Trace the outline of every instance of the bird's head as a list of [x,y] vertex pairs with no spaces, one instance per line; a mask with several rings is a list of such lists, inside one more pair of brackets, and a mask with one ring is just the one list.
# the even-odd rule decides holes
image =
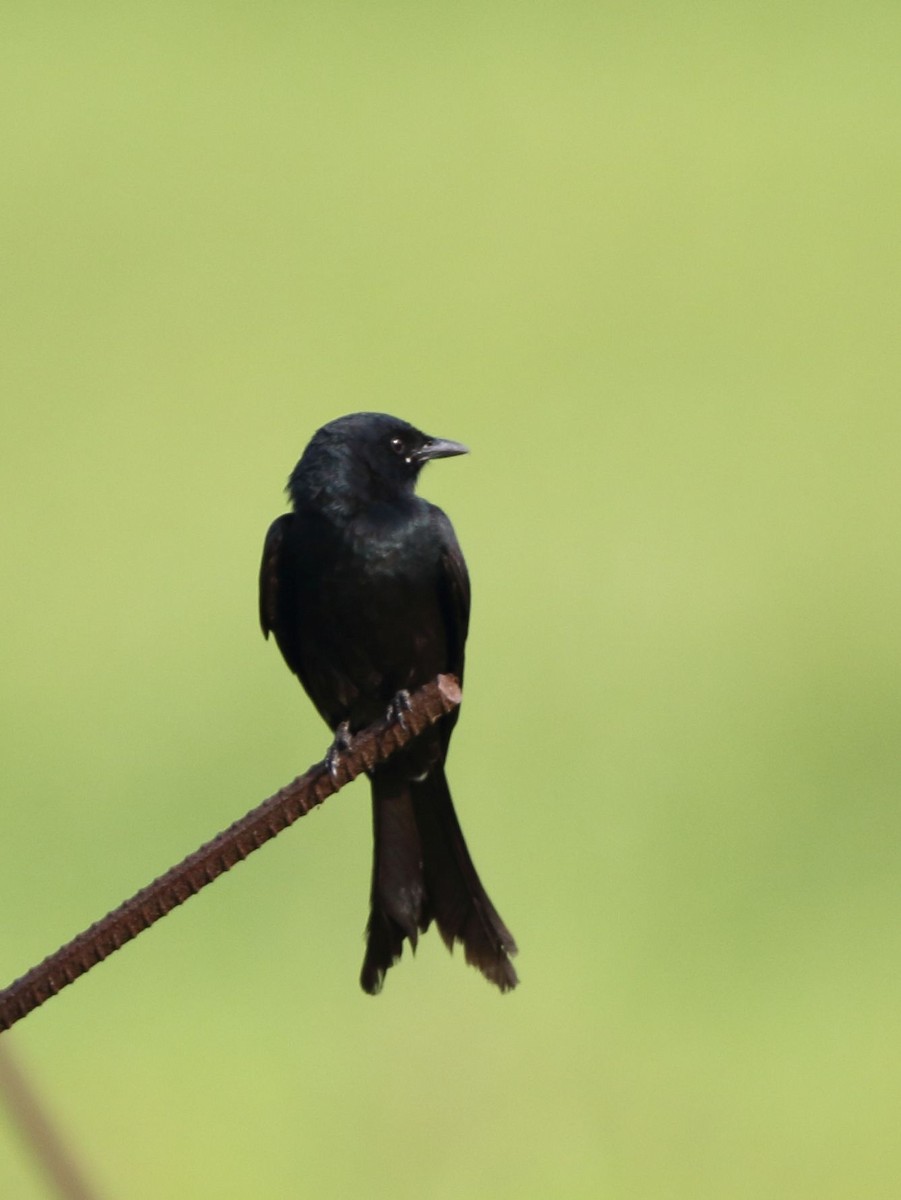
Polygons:
[[460,443],[427,435],[401,419],[385,414],[364,412],[341,417],[320,428],[312,438],[289,480],[288,491],[296,509],[307,505],[348,507],[395,499],[413,491],[420,470],[429,460],[468,453],[468,449]]

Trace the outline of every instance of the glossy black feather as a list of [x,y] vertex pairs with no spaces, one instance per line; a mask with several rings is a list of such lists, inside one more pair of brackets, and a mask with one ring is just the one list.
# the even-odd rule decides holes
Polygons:
[[[384,414],[359,413],[330,422],[315,434],[290,478],[288,488],[294,511],[278,518],[267,533],[260,573],[260,619],[264,635],[272,632],[285,659],[332,730],[344,722],[356,731],[382,716],[400,691],[413,691],[440,673],[454,673],[462,682],[470,603],[469,576],[450,521],[442,511],[414,494],[420,468],[431,459],[466,452],[460,445],[429,437],[402,421]],[[504,991],[517,984],[510,958],[516,945],[481,886],[454,811],[443,768],[456,712],[372,774],[374,850],[370,916],[361,982],[366,991],[378,992],[389,967],[401,956],[404,940],[413,945],[434,919],[448,946],[462,942],[466,958]]]

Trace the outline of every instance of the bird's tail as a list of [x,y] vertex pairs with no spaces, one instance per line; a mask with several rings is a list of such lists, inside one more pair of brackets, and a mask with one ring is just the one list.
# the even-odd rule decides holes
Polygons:
[[442,765],[433,767],[426,778],[417,782],[389,770],[373,774],[374,856],[370,918],[367,930],[367,949],[360,980],[364,990],[374,994],[380,990],[387,970],[400,957],[405,937],[415,950],[419,931],[425,931],[433,918],[449,950],[458,940],[463,945],[465,958],[502,991],[510,990],[519,982],[509,957],[517,952],[515,942],[483,888],[469,854],[454,808]]
[[366,934],[367,946],[360,981],[365,992],[375,994],[380,991],[387,971],[401,956],[404,939],[408,939],[415,951],[419,932],[427,929],[431,918],[426,895],[421,846],[409,781],[390,767],[375,771],[372,777],[373,835],[374,840],[370,911]]

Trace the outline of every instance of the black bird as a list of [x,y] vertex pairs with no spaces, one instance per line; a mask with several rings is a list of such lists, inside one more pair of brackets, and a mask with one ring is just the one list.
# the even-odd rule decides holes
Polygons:
[[[429,437],[402,420],[380,413],[357,413],[334,420],[316,432],[291,475],[286,489],[295,510],[275,520],[266,537],[260,575],[260,619],[265,636],[272,631],[284,658],[336,736],[336,743],[402,705],[406,694],[442,673],[453,673],[462,683],[470,603],[469,575],[451,524],[443,511],[413,494],[417,477],[425,462],[468,452],[460,443]],[[448,948],[461,941],[466,959],[504,992],[518,982],[510,957],[516,945],[480,883],[456,816],[443,767],[457,710],[372,773],[374,855],[366,952],[360,982],[366,992],[377,994],[391,965],[400,958],[405,938],[415,951],[418,936],[434,920]]]

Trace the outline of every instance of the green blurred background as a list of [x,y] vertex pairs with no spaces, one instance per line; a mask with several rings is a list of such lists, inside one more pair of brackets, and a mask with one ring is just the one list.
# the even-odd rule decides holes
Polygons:
[[[257,557],[289,471],[316,426],[355,408],[386,410],[473,447],[470,458],[429,468],[421,490],[450,512],[471,566],[475,595],[466,696],[449,772],[476,862],[520,945],[521,989],[502,999],[431,933],[373,1001],[358,990],[370,855],[367,787],[357,784],[4,1036],[106,1197],[628,1198],[895,1197],[901,1193],[899,569],[901,12],[896,3],[611,4],[37,3],[4,10],[2,57],[2,565],[0,983],[9,981],[323,754],[328,732],[255,623]],[[0,1114],[0,1194],[25,1200],[48,1195],[39,1170]]]

